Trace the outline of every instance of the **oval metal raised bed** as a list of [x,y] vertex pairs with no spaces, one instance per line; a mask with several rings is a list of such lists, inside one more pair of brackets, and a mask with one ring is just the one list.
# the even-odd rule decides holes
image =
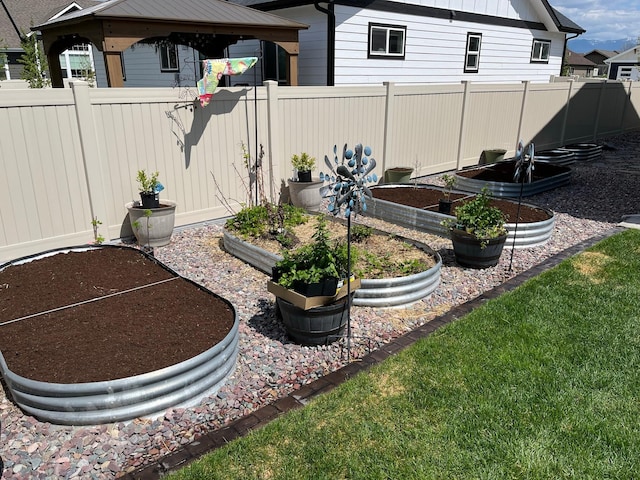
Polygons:
[[[441,223],[446,220],[454,220],[454,216],[450,215],[400,204],[376,198],[367,199],[367,210],[365,215],[373,217],[408,228],[414,229],[443,237],[450,238],[450,231]],[[550,210],[523,202],[522,205],[543,210],[548,214],[549,218],[543,221],[526,223],[506,223],[508,233],[505,248],[529,248],[541,245],[547,242],[552,235],[555,223],[555,214]],[[418,185],[410,188],[427,188],[442,191],[441,188],[429,185]],[[377,188],[403,188],[403,186],[389,186],[374,187]],[[505,198],[503,201],[512,201]]]
[[[44,421],[66,425],[90,425],[130,420],[142,416],[154,416],[171,407],[184,407],[195,404],[205,397],[215,393],[233,371],[237,360],[239,333],[239,320],[235,308],[227,301],[223,299],[235,314],[233,327],[221,342],[200,354],[185,361],[155,371],[116,380],[68,384],[37,381],[15,374],[9,368],[0,351],[0,370],[14,401],[22,410]],[[41,257],[58,253],[101,247],[77,247],[44,252]],[[0,266],[0,271],[3,267],[39,257],[32,256],[19,259]],[[215,294],[187,279],[181,279],[215,296]],[[179,276],[165,265],[161,266]]]
[[[442,260],[439,254],[426,245],[407,239],[403,239],[433,256],[437,264],[426,271],[411,275],[382,279],[361,279],[361,287],[354,292],[352,304],[356,306],[385,307],[403,307],[419,301],[433,292],[439,286]],[[223,234],[223,243],[226,250],[233,255],[265,273],[271,276],[273,265],[283,257],[255,246],[247,242],[225,230]]]
[[578,144],[574,144],[563,147],[565,149],[574,153],[575,157],[577,161],[587,161],[596,160],[602,157],[602,146],[596,144],[588,143],[580,143]]
[[567,167],[562,167],[551,165],[539,165],[537,171],[540,172],[540,167],[554,170],[554,173],[529,183],[516,183],[509,181],[495,181],[485,177],[491,177],[491,168],[504,168],[512,165],[515,169],[515,165],[513,161],[505,161],[498,164],[490,165],[469,169],[465,169],[465,172],[476,172],[485,174],[483,178],[470,178],[469,176],[461,175],[460,172],[454,173],[456,190],[457,189],[467,192],[478,193],[486,186],[492,196],[500,198],[515,198],[531,196],[566,185],[570,182],[571,174],[571,169]]
[[576,158],[574,152],[566,149],[559,148],[559,149],[548,150],[535,153],[535,163],[543,163],[561,166],[570,166],[576,163]]

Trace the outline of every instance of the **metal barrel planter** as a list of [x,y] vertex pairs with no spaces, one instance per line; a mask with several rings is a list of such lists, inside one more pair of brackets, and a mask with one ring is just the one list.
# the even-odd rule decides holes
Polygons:
[[[446,220],[455,220],[454,216],[428,210],[405,205],[376,198],[373,198],[367,201],[367,209],[365,215],[380,219],[403,227],[409,228],[444,237],[450,238],[450,230],[441,224]],[[555,224],[555,214],[551,210],[522,202],[525,206],[542,210],[548,215],[548,219],[537,222],[523,223],[506,223],[507,232],[506,248],[530,248],[544,244],[549,240],[553,232]],[[436,188],[432,186],[423,185],[414,188]],[[382,186],[377,188],[404,188],[395,186]],[[515,200],[503,199],[503,201],[515,202]]]
[[[439,254],[426,245],[406,239],[405,240],[433,256],[435,262],[434,266],[420,273],[401,277],[381,279],[361,279],[361,287],[354,292],[352,304],[356,306],[387,307],[400,307],[414,303],[427,296],[439,286],[442,260]],[[267,274],[271,275],[273,267],[282,257],[255,246],[247,242],[225,230],[223,236],[223,243],[226,250],[233,255]]]
[[[180,281],[185,281],[206,292],[223,300],[233,312],[234,324],[223,340],[200,354],[179,363],[146,373],[113,380],[79,383],[57,383],[33,380],[17,374],[10,370],[4,357],[0,351],[0,371],[15,403],[25,412],[43,421],[64,425],[93,425],[131,420],[138,417],[159,415],[169,407],[185,407],[197,404],[202,398],[216,393],[233,371],[237,362],[239,334],[239,320],[236,310],[230,302],[181,276]],[[68,249],[59,249],[55,251],[67,251],[91,248],[79,247]],[[2,266],[21,262],[25,258],[21,258]],[[158,262],[164,268],[179,277],[177,273]],[[41,255],[50,255],[53,251]]]
[[346,298],[329,305],[304,310],[277,296],[277,303],[281,313],[284,326],[289,336],[298,343],[305,345],[323,345],[331,343],[340,338],[346,326],[348,318],[348,311]]
[[535,153],[535,164],[542,163],[561,166],[570,166],[576,163],[576,158],[574,152],[563,148],[548,150]]
[[[496,181],[488,179],[491,175],[491,170],[494,166],[477,167],[465,170],[465,173],[486,173],[482,179],[470,177],[469,175],[464,175],[459,172],[455,172],[455,185],[457,189],[467,192],[478,193],[486,186],[492,196],[500,198],[518,198],[521,196],[531,196],[566,185],[570,182],[571,174],[571,169],[567,167],[563,167],[542,164],[537,166],[537,172],[543,168],[550,169],[554,169],[554,173],[550,175],[532,182],[522,184],[509,181]],[[500,168],[505,168],[507,162],[503,162]]]
[[588,161],[600,159],[602,155],[602,146],[596,144],[588,143],[577,143],[579,144],[574,144],[563,147],[565,149],[574,153],[574,155],[577,161]]

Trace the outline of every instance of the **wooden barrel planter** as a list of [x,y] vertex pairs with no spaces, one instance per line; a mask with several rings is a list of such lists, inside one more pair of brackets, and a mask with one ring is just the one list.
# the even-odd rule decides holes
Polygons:
[[277,302],[285,329],[292,340],[303,345],[324,345],[332,343],[341,337],[346,327],[348,318],[348,306],[346,297],[329,305],[316,307],[304,310],[281,298],[276,296]]
[[[426,270],[416,274],[392,278],[376,279],[361,279],[360,288],[354,292],[352,303],[355,306],[384,307],[403,307],[416,302],[426,297],[436,289],[440,282],[442,260],[439,254],[426,245],[407,239],[403,239],[407,242],[412,244],[433,256],[436,265]],[[223,233],[223,246],[228,252],[270,276],[274,266],[282,257],[252,244],[234,235],[225,229]]]
[[455,189],[473,193],[480,193],[486,185],[492,197],[505,198],[515,198],[531,196],[566,185],[571,181],[571,171],[570,167],[552,165],[543,163],[535,165],[533,182],[523,184],[514,182],[513,177],[515,169],[515,161],[507,160],[496,164],[462,170],[455,173]]
[[[449,229],[442,225],[443,220],[453,220],[454,216],[429,209],[428,206],[437,209],[437,199],[444,195],[442,187],[431,185],[403,186],[383,185],[371,188],[375,197],[367,202],[367,207],[366,215],[405,227],[444,237],[450,237]],[[552,211],[523,202],[522,206],[542,212],[540,220],[532,222],[519,222],[516,229],[516,224],[508,221],[506,227],[508,232],[505,247],[510,248],[530,248],[544,244],[549,240],[553,232],[555,223],[555,215]],[[416,202],[421,196],[426,196],[425,203],[416,203],[409,205],[384,199],[396,197],[385,195],[390,189],[408,189]],[[499,199],[497,204],[509,204],[514,210],[517,206],[517,202],[509,199]],[[466,198],[472,195],[466,192],[454,191],[452,197]]]
[[[186,407],[199,403],[202,398],[214,394],[233,372],[237,361],[239,333],[239,321],[235,308],[227,301],[199,285],[182,277],[142,251],[122,246],[104,245],[92,247],[75,247],[53,250],[37,255],[22,258],[0,265],[0,275],[9,267],[39,260],[48,257],[101,249],[132,251],[146,260],[131,267],[144,270],[150,261],[165,270],[163,285],[180,285],[180,292],[186,295],[192,291],[201,303],[212,298],[225,310],[224,322],[229,325],[228,333],[221,335],[222,340],[209,348],[185,360],[145,373],[101,381],[86,381],[75,383],[37,380],[15,372],[10,368],[11,358],[0,353],[0,371],[13,400],[24,412],[46,422],[67,425],[92,425],[130,420],[138,417],[155,416],[172,407]],[[117,308],[119,295],[137,291],[147,286],[138,287],[89,299],[81,305],[69,305],[43,313],[55,319],[63,319],[55,313],[62,310],[69,312],[63,321],[90,324],[102,317],[95,311],[106,301],[110,309]],[[39,313],[22,317],[2,324],[13,327],[24,322],[27,329],[29,320],[41,317]],[[119,345],[102,340],[102,346],[95,348],[108,348],[116,354]],[[206,320],[208,324],[221,324],[223,318],[216,316]],[[73,355],[73,343],[78,338],[71,338],[68,352],[62,354]],[[173,290],[165,290],[159,297],[167,298]],[[157,296],[151,292],[157,285],[150,286],[148,295]],[[117,287],[118,281],[105,287]],[[52,281],[51,288],[56,288],[56,283]],[[149,350],[148,355],[152,356],[156,353]]]
[[486,241],[486,246],[482,245],[480,240],[469,234],[461,230],[455,229],[451,231],[451,236],[456,262],[464,267],[480,269],[488,268],[498,264],[507,236],[505,235],[492,239]]

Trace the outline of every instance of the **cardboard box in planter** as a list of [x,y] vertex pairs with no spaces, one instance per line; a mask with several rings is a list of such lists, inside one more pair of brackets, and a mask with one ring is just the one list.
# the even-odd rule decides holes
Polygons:
[[[312,308],[327,305],[332,303],[347,295],[348,285],[346,284],[341,287],[334,296],[321,296],[307,297],[296,292],[285,288],[280,285],[270,280],[267,283],[267,290],[274,295],[283,299],[304,310],[308,310]],[[355,279],[351,281],[351,293],[360,287],[360,279]]]

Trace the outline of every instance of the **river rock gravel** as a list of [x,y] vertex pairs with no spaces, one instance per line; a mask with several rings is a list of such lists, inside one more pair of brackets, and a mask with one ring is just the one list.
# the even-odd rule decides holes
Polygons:
[[[275,314],[274,299],[265,289],[268,277],[222,250],[222,222],[213,222],[175,231],[171,245],[155,249],[157,258],[184,276],[201,284],[232,302],[240,318],[240,342],[237,368],[218,393],[189,408],[170,409],[160,418],[85,427],[56,426],[23,414],[8,397],[6,385],[0,390],[0,458],[3,464],[4,479],[61,478],[112,479],[153,462],[208,431],[225,425],[345,365],[348,357],[343,341],[328,346],[308,347],[291,343]],[[349,358],[355,360],[368,352],[500,284],[555,254],[588,239],[612,231],[625,215],[639,213],[638,187],[640,178],[640,133],[633,132],[605,140],[602,159],[574,164],[570,185],[524,199],[528,203],[552,209],[556,215],[555,230],[548,244],[530,249],[505,250],[498,266],[484,270],[463,269],[455,264],[450,240],[409,230],[365,217],[358,217],[357,221],[424,242],[440,253],[443,259],[440,286],[429,297],[407,308],[384,309],[353,307],[351,317],[354,337]],[[437,174],[419,179],[424,183],[441,184]]]

